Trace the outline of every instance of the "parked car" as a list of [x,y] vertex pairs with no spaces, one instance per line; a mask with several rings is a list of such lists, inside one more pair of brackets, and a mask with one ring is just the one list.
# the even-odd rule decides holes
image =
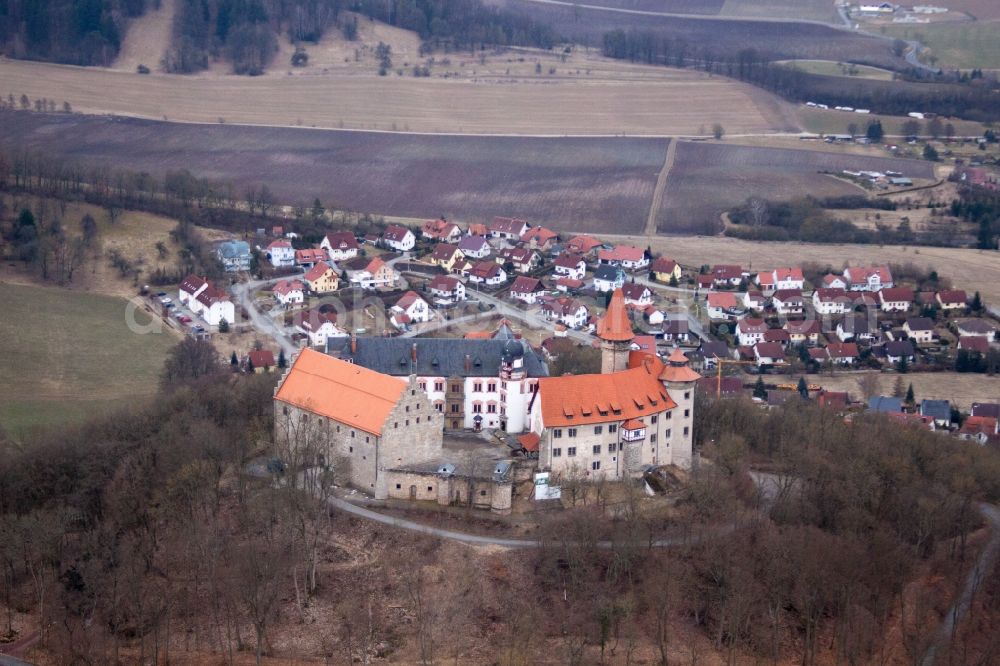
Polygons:
[[167,293],[163,291],[161,291],[157,293],[156,296],[160,298],[168,296],[167,295]]

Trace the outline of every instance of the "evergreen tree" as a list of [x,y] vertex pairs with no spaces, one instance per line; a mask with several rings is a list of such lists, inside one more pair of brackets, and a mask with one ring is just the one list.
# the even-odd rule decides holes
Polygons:
[[753,391],[753,397],[761,399],[765,399],[767,396],[767,392],[762,377],[759,376],[755,384]]
[[233,369],[237,369],[239,365],[239,360],[234,350],[231,355],[230,364]]
[[277,361],[277,366],[282,369],[286,368],[287,364],[287,360],[283,349],[280,349]]
[[882,140],[884,135],[884,131],[880,121],[876,120],[869,124],[866,130],[866,138],[873,143],[880,143]]
[[252,359],[248,355],[247,364],[247,372],[249,373],[253,373],[255,369]]
[[908,371],[908,358],[904,353],[900,358],[898,365],[898,372],[901,374],[906,374]]
[[915,402],[915,396],[913,386],[911,382],[908,386],[905,398],[905,402],[910,405],[913,405]]
[[230,329],[229,322],[223,318],[218,325],[218,329],[220,333],[228,333]]
[[808,400],[809,396],[808,391],[808,386],[805,381],[804,377],[800,377],[797,387],[797,391],[802,398]]
[[975,312],[979,312],[983,309],[983,305],[980,293],[978,290],[974,294],[972,301],[970,305],[970,309]]

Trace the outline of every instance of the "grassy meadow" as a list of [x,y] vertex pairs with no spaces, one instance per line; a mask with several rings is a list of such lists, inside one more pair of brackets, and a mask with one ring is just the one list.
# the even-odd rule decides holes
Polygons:
[[[0,283],[0,339],[5,340],[0,350],[0,427],[12,434],[37,426],[67,424],[106,410],[127,406],[130,402],[151,397],[155,392],[159,373],[167,352],[176,342],[175,336],[166,331],[144,335],[132,333],[126,323],[126,299],[47,287]],[[151,320],[144,311],[136,311],[134,320],[141,325]]]

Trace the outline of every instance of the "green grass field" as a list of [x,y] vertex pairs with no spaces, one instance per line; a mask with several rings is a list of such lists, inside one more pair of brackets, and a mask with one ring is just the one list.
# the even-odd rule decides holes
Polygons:
[[[177,341],[168,331],[143,335],[132,333],[126,323],[126,300],[119,298],[45,287],[0,283],[0,405],[0,426],[13,435],[36,426],[66,424],[126,405],[131,401],[149,398],[155,393],[159,373],[167,352]],[[134,317],[139,324],[149,323],[151,317],[139,310]]]
[[[859,132],[863,133],[870,122],[876,119],[880,119],[885,133],[889,135],[899,135],[903,133],[903,124],[907,122],[909,118],[897,116],[887,116],[876,114],[858,114],[847,112],[809,108],[803,106],[798,108],[798,116],[804,129],[809,132],[824,133],[846,133],[849,124],[856,124]],[[982,136],[985,126],[981,123],[956,119],[943,118],[943,123],[951,123],[955,128],[957,136]],[[922,128],[926,126],[926,121],[919,121]]]
[[780,63],[808,73],[820,75],[853,78],[893,81],[893,75],[891,71],[870,66],[841,63],[825,60],[787,60]]
[[1000,69],[1000,21],[978,22],[949,22],[935,23],[916,26],[891,26],[886,28],[886,34],[905,39],[916,39],[931,49],[936,59],[935,64],[939,67],[969,69],[975,68],[992,69]]

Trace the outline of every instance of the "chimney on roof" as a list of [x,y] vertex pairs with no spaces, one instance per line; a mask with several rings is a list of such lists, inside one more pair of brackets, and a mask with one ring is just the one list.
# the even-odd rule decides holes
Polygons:
[[350,346],[352,355],[355,355],[357,352],[357,337],[355,333],[352,333],[351,338],[351,344]]
[[411,359],[413,363],[417,363],[417,343],[413,343],[411,349]]
[[464,367],[466,372],[470,372],[472,363],[471,360],[471,356],[468,354],[466,354],[464,360]]

